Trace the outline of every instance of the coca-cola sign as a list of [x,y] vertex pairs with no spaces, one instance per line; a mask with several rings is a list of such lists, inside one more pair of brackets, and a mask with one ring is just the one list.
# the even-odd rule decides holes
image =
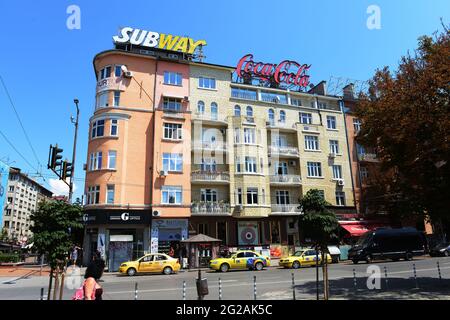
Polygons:
[[289,60],[285,60],[277,64],[258,62],[254,62],[252,54],[247,54],[240,59],[237,65],[236,70],[237,76],[241,78],[258,78],[264,81],[273,81],[279,84],[293,85],[301,87],[307,87],[309,83],[309,76],[307,72],[312,65],[302,64]]

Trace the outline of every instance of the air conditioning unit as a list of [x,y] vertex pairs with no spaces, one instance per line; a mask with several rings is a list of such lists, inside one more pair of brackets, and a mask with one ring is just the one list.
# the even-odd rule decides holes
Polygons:
[[133,73],[130,71],[126,71],[122,73],[123,75],[123,77],[127,78],[131,78],[133,77]]
[[338,179],[337,181],[337,185],[340,186],[344,186],[344,180],[342,179]]
[[296,161],[291,160],[290,162],[289,160],[289,165],[292,166],[296,166]]
[[336,156],[336,154],[334,153],[330,153],[329,156],[331,158],[335,158]]
[[152,216],[155,217],[159,217],[161,215],[160,211],[156,210],[155,209],[152,213]]
[[161,170],[160,172],[160,176],[164,176],[163,177],[168,175],[168,171],[164,170]]

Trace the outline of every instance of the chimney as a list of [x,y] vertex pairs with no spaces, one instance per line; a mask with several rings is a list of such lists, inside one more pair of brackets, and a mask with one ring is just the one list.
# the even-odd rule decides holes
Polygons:
[[354,85],[355,84],[351,83],[347,85],[343,88],[343,95],[344,99],[354,99]]
[[327,95],[326,85],[326,81],[321,81],[320,83],[316,85],[307,92],[309,93],[321,95]]

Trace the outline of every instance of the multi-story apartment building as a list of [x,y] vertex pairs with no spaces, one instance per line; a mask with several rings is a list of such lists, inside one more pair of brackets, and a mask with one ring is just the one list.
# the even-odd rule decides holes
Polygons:
[[10,239],[25,243],[32,235],[30,228],[32,224],[30,215],[37,209],[38,204],[41,200],[53,197],[52,196],[52,192],[41,185],[22,172],[19,168],[10,167],[6,193],[6,200],[2,208],[3,222],[2,226]]

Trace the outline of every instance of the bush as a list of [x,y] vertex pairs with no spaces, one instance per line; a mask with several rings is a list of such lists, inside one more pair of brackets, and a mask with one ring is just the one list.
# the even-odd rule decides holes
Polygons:
[[19,262],[20,260],[20,256],[17,254],[6,254],[0,253],[0,263],[9,263],[14,262],[12,263]]

